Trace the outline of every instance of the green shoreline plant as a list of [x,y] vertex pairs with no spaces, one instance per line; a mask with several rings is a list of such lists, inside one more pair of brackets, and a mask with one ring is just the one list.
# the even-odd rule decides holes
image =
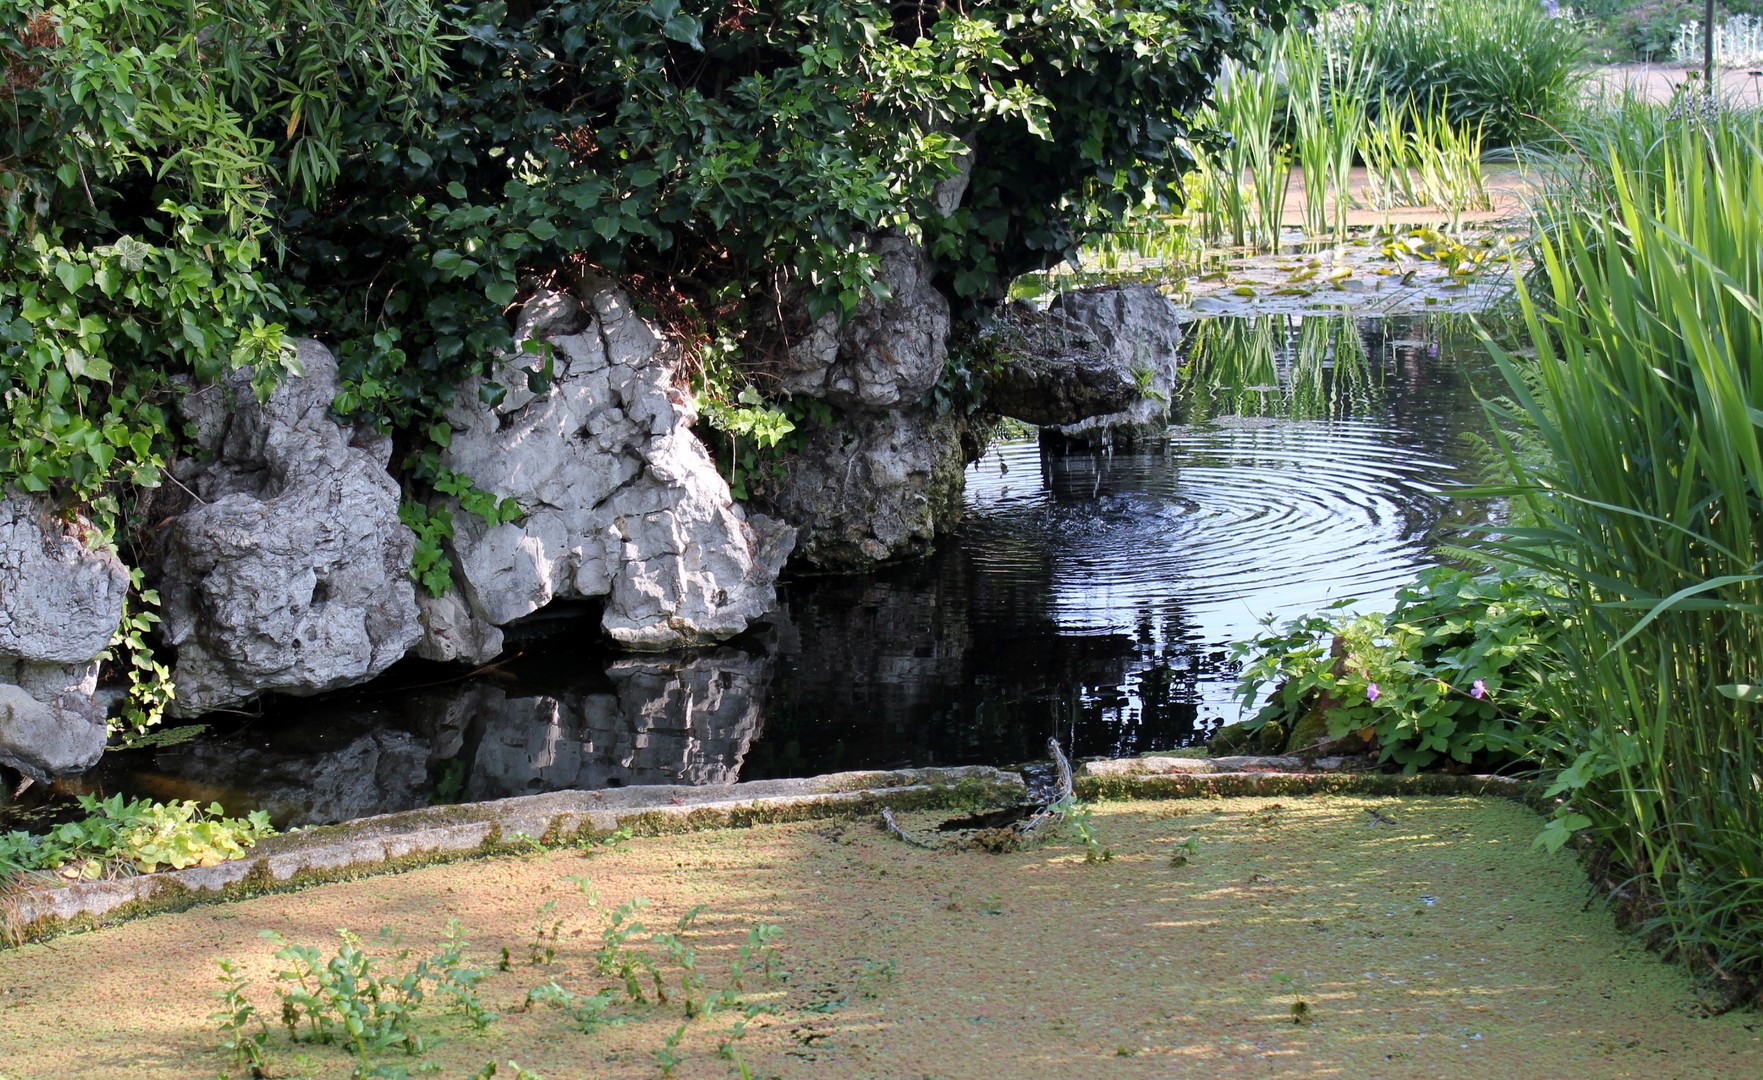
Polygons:
[[1542,464],[1511,453],[1512,497],[1523,502],[1529,524],[1508,530],[1497,544],[1503,554],[1560,579],[1571,618],[1558,638],[1572,676],[1548,684],[1549,723],[1534,744],[1566,805],[1563,828],[1587,826],[1642,888],[1653,928],[1684,954],[1707,961],[1731,991],[1754,994],[1763,980],[1763,749],[1758,709],[1763,702],[1763,375],[1763,123],[1755,113],[1671,119],[1654,112],[1657,138],[1584,143],[1580,158],[1591,177],[1546,206],[1535,249],[1539,270],[1518,296],[1538,355],[1534,362],[1493,346],[1520,416],[1548,452]]

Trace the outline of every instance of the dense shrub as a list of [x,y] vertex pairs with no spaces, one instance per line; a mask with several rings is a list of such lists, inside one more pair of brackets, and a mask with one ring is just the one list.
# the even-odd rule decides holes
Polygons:
[[[266,383],[278,375],[282,325],[336,342],[346,376],[337,411],[400,432],[417,478],[441,482],[424,447],[447,441],[438,417],[460,383],[509,342],[505,314],[532,286],[593,271],[621,276],[682,327],[722,325],[724,351],[764,351],[743,335],[757,312],[780,312],[847,313],[877,286],[868,233],[923,228],[950,295],[969,305],[996,298],[1012,275],[1062,259],[1133,207],[1178,198],[1193,114],[1223,58],[1249,52],[1259,30],[1305,0],[980,1],[963,6],[836,0],[569,0],[548,4],[211,0],[0,1],[1,115],[0,335],[7,420],[0,434],[0,481],[91,501],[110,479],[152,484],[169,448],[166,377],[253,363]],[[961,209],[946,220],[929,211],[934,188],[970,152],[973,184]]]
[[315,195],[335,174],[343,136],[343,107],[353,99],[405,117],[411,97],[429,89],[436,44],[430,14],[405,3],[227,0],[40,3],[36,0],[0,0],[0,372],[0,482],[93,504],[108,480],[153,485],[168,451],[168,375],[179,371],[205,379],[236,365],[254,363],[267,381],[279,374],[281,301],[264,274],[277,206]]
[[1522,756],[1543,717],[1543,688],[1559,666],[1555,643],[1559,586],[1544,576],[1529,574],[1476,576],[1452,568],[1434,568],[1398,592],[1391,612],[1359,615],[1317,614],[1301,617],[1237,646],[1237,657],[1250,659],[1240,678],[1239,694],[1246,706],[1267,698],[1247,729],[1277,728],[1280,743],[1311,744],[1317,736],[1339,739],[1353,732],[1369,732],[1383,762],[1399,764],[1405,772],[1452,763],[1500,763]]

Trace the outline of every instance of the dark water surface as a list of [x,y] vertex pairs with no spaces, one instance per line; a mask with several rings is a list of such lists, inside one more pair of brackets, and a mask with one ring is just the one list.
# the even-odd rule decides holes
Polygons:
[[86,790],[220,801],[231,811],[266,808],[281,825],[328,822],[442,802],[486,799],[546,790],[655,783],[713,783],[864,768],[1028,761],[1043,755],[1047,737],[1058,734],[1076,755],[1127,754],[1191,744],[1238,715],[1228,644],[1255,632],[1263,615],[1293,616],[1350,597],[1375,608],[1424,565],[1444,531],[1483,509],[1444,497],[1473,454],[1460,436],[1484,425],[1471,388],[1492,389],[1492,368],[1460,322],[1318,319],[1209,323],[1191,333],[1184,422],[1128,451],[1045,454],[1032,437],[1001,442],[968,472],[967,522],[930,560],[857,578],[798,578],[787,583],[771,622],[725,647],[667,656],[619,656],[603,649],[593,622],[560,620],[517,646],[518,657],[474,677],[436,665],[404,665],[374,685],[317,699],[275,702],[260,718],[211,717],[204,736],[183,744],[113,752],[84,782]]

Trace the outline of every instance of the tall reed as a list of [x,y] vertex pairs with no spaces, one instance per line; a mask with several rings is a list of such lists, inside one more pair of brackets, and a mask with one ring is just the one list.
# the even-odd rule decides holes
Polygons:
[[1277,249],[1289,185],[1291,157],[1277,136],[1284,123],[1285,106],[1274,61],[1277,54],[1277,39],[1269,39],[1262,50],[1262,65],[1255,67],[1229,60],[1224,66],[1223,91],[1201,119],[1231,136],[1229,145],[1216,153],[1200,155],[1207,238],[1221,240],[1228,224],[1231,243]]
[[1588,186],[1590,197],[1555,202],[1536,244],[1539,273],[1520,299],[1538,355],[1533,364],[1495,348],[1513,398],[1549,452],[1548,465],[1510,461],[1534,525],[1511,530],[1501,546],[1506,554],[1563,576],[1571,584],[1564,641],[1578,677],[1560,682],[1556,721],[1538,735],[1538,750],[1560,772],[1556,787],[1573,801],[1568,826],[1590,825],[1654,898],[1658,925],[1685,951],[1704,957],[1734,983],[1763,980],[1763,673],[1763,129],[1754,116],[1667,127],[1652,141],[1618,140],[1581,150],[1608,183]]
[[1355,42],[1332,43],[1330,39],[1288,34],[1283,42],[1293,148],[1304,178],[1306,230],[1313,236],[1344,233],[1352,201],[1349,182],[1350,172],[1366,121],[1366,49]]

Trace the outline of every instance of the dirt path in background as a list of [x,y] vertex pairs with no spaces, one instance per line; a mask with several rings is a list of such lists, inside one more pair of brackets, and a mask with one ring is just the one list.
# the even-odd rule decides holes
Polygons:
[[[426,1055],[445,1077],[472,1077],[489,1061],[513,1061],[547,1079],[663,1075],[658,1055],[679,1026],[677,1078],[739,1076],[738,1058],[758,1077],[1198,1077],[1751,1077],[1763,1070],[1763,1016],[1705,1016],[1684,976],[1618,935],[1571,856],[1533,850],[1538,818],[1517,804],[1474,798],[1377,799],[1337,797],[1103,804],[1095,819],[1112,860],[1089,864],[1070,842],[1006,855],[911,848],[868,822],[781,825],[629,841],[617,849],[492,858],[194,910],[0,953],[0,1074],[12,1079],[216,1076],[229,1065],[212,1047],[216,957],[231,957],[253,978],[253,1000],[276,1023],[267,929],[333,950],[336,928],[398,927],[425,956],[448,918],[462,919],[478,962],[493,968],[506,947],[512,970],[493,973],[480,991],[501,1016],[480,1036],[428,1003],[420,1025],[441,1040]],[[595,971],[604,912],[640,895],[655,901],[641,916],[650,927],[671,929],[682,912],[704,903],[689,937],[709,994],[728,986],[736,946],[756,924],[776,924],[787,980],[769,984],[750,962],[740,1001],[768,1007],[731,1043],[736,1011],[684,1022],[677,967],[646,945],[674,991],[668,1005],[614,1006],[616,1022],[584,1035],[555,1007],[520,1008],[527,990],[551,980],[582,995],[618,984]],[[278,1024],[269,1041],[273,1076],[346,1076],[350,1060],[334,1046],[289,1046]],[[550,963],[533,964],[534,925],[562,919]],[[570,878],[582,874],[601,905],[591,909]],[[1300,999],[1309,1023],[1292,1022]]]
[[[1587,90],[1594,96],[1600,93],[1619,93],[1626,87],[1632,88],[1650,101],[1663,102],[1669,100],[1678,87],[1691,79],[1689,68],[1674,64],[1651,65],[1637,64],[1594,66]],[[1733,104],[1754,108],[1763,103],[1763,74],[1749,69],[1720,69],[1717,73],[1721,97]]]

